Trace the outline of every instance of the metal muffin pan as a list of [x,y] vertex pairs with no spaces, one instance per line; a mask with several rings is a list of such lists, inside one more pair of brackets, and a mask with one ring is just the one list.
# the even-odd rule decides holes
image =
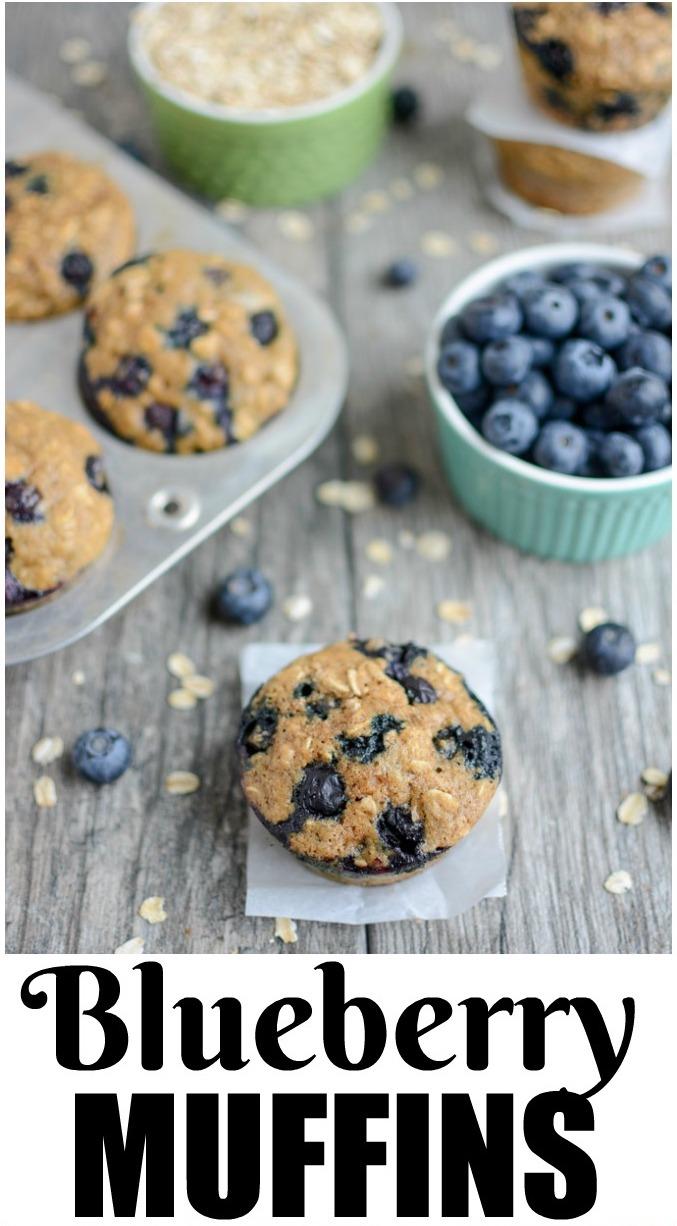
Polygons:
[[97,627],[309,455],[326,436],[339,413],[347,387],[348,365],[345,341],[327,305],[210,214],[56,104],[23,83],[10,78],[7,91],[7,149],[16,156],[50,148],[64,150],[102,166],[130,197],[136,215],[139,253],[180,245],[216,253],[254,265],[278,290],[300,345],[300,377],[288,406],[251,439],[240,445],[197,456],[158,455],[123,443],[97,424],[83,406],[77,387],[77,364],[81,345],[82,315],[78,312],[48,320],[8,325],[6,351],[6,398],[28,399],[85,423],[101,443],[117,514],[115,534],[104,556],[44,604],[6,619],[6,663],[16,664],[40,657],[73,643]]

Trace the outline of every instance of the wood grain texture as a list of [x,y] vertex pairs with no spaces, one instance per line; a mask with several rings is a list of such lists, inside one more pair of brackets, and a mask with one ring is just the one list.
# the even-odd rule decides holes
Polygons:
[[[670,556],[667,542],[637,557],[593,567],[574,567],[520,556],[467,521],[448,496],[421,381],[406,374],[405,359],[419,352],[431,315],[450,286],[483,260],[467,243],[472,230],[491,232],[503,251],[527,245],[540,236],[516,230],[483,203],[471,171],[469,136],[461,120],[464,105],[484,78],[478,69],[454,59],[435,33],[451,14],[463,30],[494,45],[508,38],[504,5],[403,5],[408,41],[398,77],[421,87],[426,116],[413,131],[393,133],[375,166],[342,199],[307,210],[316,224],[313,241],[293,244],[280,236],[273,211],[250,213],[243,227],[251,240],[330,299],[347,329],[353,365],[348,405],[334,433],[309,462],[263,497],[247,514],[256,530],[248,541],[224,529],[90,638],[59,654],[8,673],[7,946],[11,952],[109,952],[134,933],[144,936],[147,952],[585,952],[663,952],[669,948],[669,813],[654,807],[640,829],[621,827],[613,812],[623,792],[636,789],[641,768],[669,763],[670,691],[653,684],[650,668],[636,667],[614,681],[600,681],[550,663],[545,646],[554,633],[573,633],[580,608],[597,603],[633,627],[639,639],[669,643]],[[457,920],[353,927],[300,922],[295,947],[274,942],[272,920],[244,918],[245,815],[230,748],[239,716],[238,652],[255,638],[330,641],[350,630],[432,642],[454,637],[434,611],[443,597],[469,600],[474,610],[469,632],[497,640],[500,656],[499,719],[505,742],[510,868],[507,898],[486,901]],[[117,140],[134,140],[156,165],[144,108],[127,67],[124,43],[128,4],[50,4],[7,6],[8,67],[84,114],[93,125]],[[315,502],[315,485],[332,476],[358,476],[349,441],[359,431],[377,435],[384,459],[407,457],[424,475],[424,491],[410,513],[379,510],[353,519]],[[38,809],[32,799],[31,747],[42,734],[60,734],[69,745],[78,732],[101,721],[122,729],[135,743],[136,765],[113,787],[95,790],[76,777],[64,760],[51,767],[60,797],[56,809]],[[215,581],[241,562],[261,566],[275,583],[278,603],[261,627],[234,632],[211,622],[204,610]],[[395,543],[400,529],[442,528],[453,536],[453,552],[442,566],[398,548],[378,599],[364,599],[363,580],[377,568],[364,556],[367,541],[380,535]],[[344,221],[371,188],[382,188],[426,161],[445,166],[442,185],[388,211],[363,236],[345,236]],[[166,655],[180,648],[219,684],[216,695],[189,714],[168,709]],[[77,88],[57,53],[64,38],[77,34],[90,38],[94,55],[108,64],[107,81],[97,89]],[[383,266],[401,254],[418,257],[422,272],[418,286],[397,294],[378,286]],[[170,797],[162,789],[164,774],[178,767],[197,771],[202,789],[190,797]],[[442,229],[459,244],[452,259],[434,260],[419,253],[420,235]],[[283,596],[301,590],[314,599],[313,620],[292,626],[280,612]],[[135,915],[143,898],[154,893],[166,897],[167,922],[151,927]],[[635,889],[623,898],[608,895],[601,883],[617,867],[631,871]],[[665,246],[667,234],[648,231],[627,236],[642,251]],[[71,682],[76,668],[87,677],[81,688]]]

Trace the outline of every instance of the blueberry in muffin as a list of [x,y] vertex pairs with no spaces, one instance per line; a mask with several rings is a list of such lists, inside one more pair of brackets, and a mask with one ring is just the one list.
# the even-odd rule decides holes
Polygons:
[[259,688],[243,712],[238,739],[242,784],[246,799],[267,830],[305,865],[346,884],[389,884],[423,870],[467,834],[486,810],[500,782],[502,766],[500,736],[489,714],[458,673],[425,648],[412,643],[399,644],[352,638],[296,659]]

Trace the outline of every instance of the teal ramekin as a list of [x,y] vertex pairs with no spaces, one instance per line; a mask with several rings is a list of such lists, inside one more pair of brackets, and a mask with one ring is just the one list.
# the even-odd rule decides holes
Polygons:
[[436,316],[426,348],[425,361],[427,385],[438,426],[444,467],[453,492],[468,514],[491,533],[527,553],[565,561],[589,563],[615,558],[647,547],[668,533],[671,525],[671,468],[627,478],[608,479],[567,476],[546,470],[492,447],[472,426],[438,378],[436,369],[440,331],[446,319],[458,313],[467,302],[490,292],[507,276],[525,269],[546,270],[571,261],[591,261],[622,270],[636,269],[644,258],[627,250],[595,244],[570,242],[533,247],[490,261],[463,281],[446,299]]
[[138,21],[130,22],[128,46],[131,64],[145,94],[162,155],[176,176],[195,192],[214,200],[231,197],[259,206],[301,205],[338,192],[353,180],[372,162],[389,124],[391,77],[402,43],[401,19],[395,4],[379,4],[384,26],[384,40],[370,71],[354,85],[318,103],[272,112],[242,112],[196,99],[162,81],[145,52]]

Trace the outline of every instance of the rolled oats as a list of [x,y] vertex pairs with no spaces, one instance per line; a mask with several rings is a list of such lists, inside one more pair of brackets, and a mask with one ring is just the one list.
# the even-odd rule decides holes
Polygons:
[[152,896],[145,899],[140,906],[138,912],[139,916],[151,924],[156,924],[166,921],[167,915],[164,909],[164,897],[160,896]]
[[609,620],[609,616],[607,612],[604,608],[597,606],[590,606],[581,610],[578,617],[578,623],[580,628],[583,633],[587,633],[599,625],[603,624]]
[[624,870],[618,870],[611,873],[604,882],[604,888],[610,893],[616,895],[624,894],[633,888],[633,882],[630,874]]
[[284,917],[278,917],[275,921],[275,926],[274,937],[286,944],[292,943],[296,943],[298,939],[296,922],[292,919]]
[[33,788],[34,796],[36,803],[39,807],[44,807],[48,808],[56,806],[57,798],[56,789],[54,781],[50,776],[43,775],[34,781]]
[[635,792],[626,796],[619,804],[616,811],[616,815],[619,821],[623,824],[633,826],[641,824],[648,811],[648,807],[647,800],[644,794]]
[[39,765],[47,765],[55,761],[62,756],[64,749],[64,744],[62,738],[57,736],[46,736],[39,739],[32,748],[31,755],[33,761]]
[[366,556],[372,561],[381,565],[387,565],[393,560],[393,550],[388,541],[380,538],[376,538],[367,543],[365,550]]
[[194,663],[188,656],[181,652],[173,652],[167,659],[167,668],[171,675],[177,678],[182,679],[187,676],[194,675],[196,671]]
[[113,952],[117,955],[139,955],[143,953],[145,943],[143,938],[137,936],[129,939],[116,948]]
[[192,794],[200,788],[201,782],[199,776],[192,772],[186,771],[176,770],[167,775],[165,779],[165,791],[172,795],[185,795]]
[[656,642],[646,642],[638,645],[635,658],[637,663],[642,664],[649,664],[656,663],[660,658],[662,653],[662,649],[660,644]]
[[300,621],[305,619],[311,614],[313,607],[312,600],[305,594],[293,594],[286,598],[282,604],[282,610],[285,616],[291,621]]
[[205,675],[195,674],[184,678],[183,684],[185,689],[197,698],[203,700],[209,698],[214,692],[215,688],[215,684],[213,680]]
[[355,461],[361,465],[369,465],[375,462],[379,454],[379,449],[377,440],[373,436],[367,435],[358,435],[353,439],[351,449]]
[[197,705],[197,696],[187,688],[181,688],[170,691],[167,699],[168,705],[174,709],[181,710],[189,710],[193,708]]
[[416,549],[421,556],[430,561],[440,561],[447,557],[451,549],[452,544],[450,536],[441,531],[433,530],[422,534],[416,539]]
[[576,640],[568,636],[555,636],[549,642],[547,648],[548,657],[556,664],[565,664],[570,662],[577,653],[577,645]]
[[470,619],[472,615],[472,609],[469,604],[461,601],[449,600],[443,600],[437,604],[436,610],[437,614],[440,619],[453,624],[462,624]]

